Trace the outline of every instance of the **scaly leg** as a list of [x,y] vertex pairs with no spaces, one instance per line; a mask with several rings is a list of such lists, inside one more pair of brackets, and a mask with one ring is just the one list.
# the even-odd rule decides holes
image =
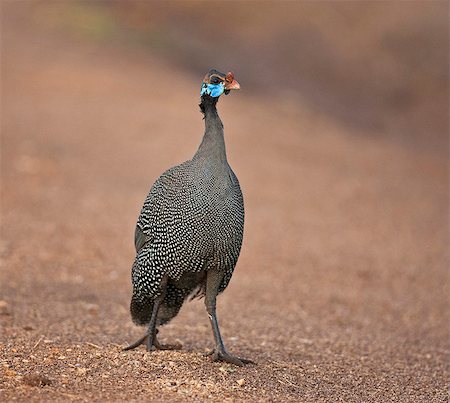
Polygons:
[[206,287],[205,304],[213,332],[215,343],[215,349],[208,355],[212,355],[212,361],[223,361],[231,363],[238,366],[242,366],[245,364],[254,363],[250,360],[234,356],[228,353],[225,348],[220,332],[216,312],[216,299],[223,276],[216,270],[212,270],[207,273]]
[[167,276],[165,276],[162,281],[160,287],[161,291],[159,296],[155,298],[153,306],[152,313],[149,325],[146,334],[136,341],[123,349],[125,351],[133,349],[140,345],[145,343],[147,347],[147,351],[151,351],[154,345],[156,349],[156,344],[160,345],[156,340],[155,344],[157,330],[156,326],[158,311],[161,304],[164,299],[168,280]]
[[[155,334],[153,338],[153,346],[158,350],[178,350],[182,348],[182,346],[180,343],[172,344],[160,344],[157,337],[158,331],[159,333],[158,329],[155,329]],[[147,332],[146,334],[136,341],[123,349],[124,351],[133,349],[141,345],[142,344],[147,344],[147,340],[148,334]]]

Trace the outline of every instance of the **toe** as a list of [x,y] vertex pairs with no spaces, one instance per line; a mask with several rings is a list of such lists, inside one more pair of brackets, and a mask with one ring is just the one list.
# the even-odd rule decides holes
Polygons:
[[239,356],[239,360],[244,364],[253,364],[257,365],[256,364],[254,361],[240,357]]
[[144,336],[139,339],[135,342],[131,344],[124,348],[123,347],[123,351],[126,351],[131,350],[136,348],[142,344],[145,344],[148,336],[146,333]]
[[239,358],[225,352],[214,351],[212,355],[212,361],[218,361],[227,362],[233,364],[237,366],[243,366],[244,364]]

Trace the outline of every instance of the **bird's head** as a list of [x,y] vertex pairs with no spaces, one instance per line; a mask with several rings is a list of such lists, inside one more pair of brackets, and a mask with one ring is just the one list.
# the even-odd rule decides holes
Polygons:
[[202,96],[206,94],[214,98],[217,98],[224,93],[227,95],[231,90],[240,90],[240,85],[234,78],[233,72],[229,72],[226,74],[220,72],[216,70],[212,69],[205,76],[202,83],[201,91],[200,95]]

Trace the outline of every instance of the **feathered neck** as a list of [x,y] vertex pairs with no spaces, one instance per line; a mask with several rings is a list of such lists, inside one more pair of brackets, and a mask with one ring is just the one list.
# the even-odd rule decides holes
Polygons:
[[210,160],[214,160],[218,162],[227,162],[223,129],[223,125],[216,108],[218,97],[212,97],[206,94],[201,97],[200,110],[204,114],[205,126],[205,132],[201,143],[194,157],[195,158],[200,158]]

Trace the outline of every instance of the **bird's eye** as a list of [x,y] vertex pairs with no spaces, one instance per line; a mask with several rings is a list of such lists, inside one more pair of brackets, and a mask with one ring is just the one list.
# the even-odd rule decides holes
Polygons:
[[218,84],[222,81],[216,76],[214,76],[210,78],[210,83],[213,84]]

